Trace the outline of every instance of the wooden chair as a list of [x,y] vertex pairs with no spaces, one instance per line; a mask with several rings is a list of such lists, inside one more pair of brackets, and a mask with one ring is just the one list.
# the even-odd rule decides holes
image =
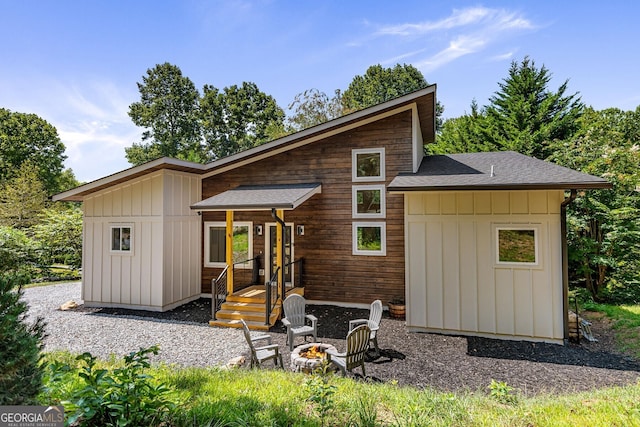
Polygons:
[[[262,335],[254,337],[251,337],[250,331],[247,325],[243,319],[241,319],[245,338],[250,348],[251,354],[251,358],[250,367],[259,366],[261,365],[263,361],[273,359],[275,366],[279,366],[284,370],[284,366],[282,360],[282,356],[279,350],[279,345],[271,343],[271,335]],[[263,340],[267,340],[267,345],[256,347],[254,343]]]
[[376,356],[380,355],[379,347],[377,340],[377,332],[379,328],[383,312],[382,303],[380,300],[376,300],[371,304],[370,308],[369,319],[357,319],[349,321],[349,331],[353,330],[356,327],[365,324],[368,326],[371,331],[370,340],[374,346]]
[[369,347],[370,337],[371,331],[367,325],[361,325],[349,332],[346,339],[346,351],[343,353],[338,353],[331,350],[326,351],[328,360],[339,368],[345,377],[347,371],[352,372],[353,369],[360,366],[362,370],[363,376],[366,376],[365,367],[365,355]]
[[284,301],[283,306],[285,317],[281,320],[287,329],[287,342],[291,352],[294,346],[294,338],[297,336],[304,336],[306,342],[306,336],[313,336],[314,342],[317,341],[317,317],[305,314],[306,299],[298,294],[291,294]]

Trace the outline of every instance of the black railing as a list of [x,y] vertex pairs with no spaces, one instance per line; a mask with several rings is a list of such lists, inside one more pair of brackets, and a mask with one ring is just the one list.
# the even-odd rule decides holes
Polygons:
[[[259,283],[260,255],[248,260],[237,262],[232,265],[234,281],[234,292],[255,284]],[[227,290],[227,281],[229,265],[225,267],[218,277],[212,280],[212,319],[216,321],[216,314],[221,308],[222,304],[226,301],[228,293]],[[252,268],[238,268],[239,265],[245,265],[252,261]],[[240,287],[236,287],[236,283],[241,283]]]
[[216,314],[221,308],[222,303],[226,301],[227,293],[227,279],[228,267],[227,265],[216,279],[212,279],[212,305],[211,303],[212,311],[212,319],[216,321]]
[[270,324],[270,318],[272,311],[275,306],[278,299],[278,295],[277,286],[278,284],[279,266],[272,275],[269,281],[265,282],[265,324],[268,325]]

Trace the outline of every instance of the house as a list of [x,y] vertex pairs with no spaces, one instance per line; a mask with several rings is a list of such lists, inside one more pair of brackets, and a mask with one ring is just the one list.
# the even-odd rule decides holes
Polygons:
[[[282,295],[295,290],[312,302],[365,307],[375,298],[387,302],[397,297],[406,298],[408,330],[558,342],[568,337],[566,255],[564,212],[577,190],[610,187],[605,180],[512,152],[425,156],[423,146],[435,141],[435,85],[204,165],[164,158],[137,166],[56,195],[53,200],[84,202],[83,299],[88,306],[111,306],[166,311],[204,295],[214,297],[217,322],[237,324],[233,314],[244,306],[244,317],[268,328],[276,319]],[[249,294],[260,295],[258,306]],[[255,286],[240,291],[245,283]]]

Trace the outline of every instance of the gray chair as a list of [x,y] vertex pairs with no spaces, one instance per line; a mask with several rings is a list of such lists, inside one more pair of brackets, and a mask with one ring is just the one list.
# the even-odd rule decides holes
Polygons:
[[376,300],[371,304],[370,308],[369,319],[357,319],[349,321],[349,331],[363,324],[368,326],[371,331],[370,339],[371,343],[373,343],[375,351],[375,355],[379,357],[380,353],[379,348],[377,340],[377,332],[379,329],[383,311],[382,303],[380,300]]
[[[250,331],[247,325],[243,319],[241,319],[245,338],[250,348],[251,358],[250,367],[259,366],[265,361],[273,359],[275,366],[279,366],[284,369],[281,352],[279,350],[279,345],[271,343],[271,336],[267,335],[263,335],[251,337]],[[267,345],[256,347],[253,343],[266,339]]]
[[346,376],[346,372],[352,372],[353,369],[359,366],[362,370],[362,374],[366,377],[365,366],[365,356],[369,346],[371,331],[367,325],[361,325],[349,332],[346,339],[346,351],[343,353],[339,353],[330,349],[326,351],[328,360],[340,369],[343,375]]
[[291,294],[284,301],[283,306],[285,318],[281,319],[287,330],[287,343],[291,352],[294,346],[294,339],[297,335],[305,337],[305,342],[307,336],[313,336],[314,342],[317,342],[317,317],[305,314],[306,301],[303,297],[297,294]]

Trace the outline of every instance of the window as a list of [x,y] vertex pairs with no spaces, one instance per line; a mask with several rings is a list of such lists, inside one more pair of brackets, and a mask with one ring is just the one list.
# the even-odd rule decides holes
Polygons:
[[133,245],[132,225],[111,225],[111,252],[118,253],[122,253],[131,254]]
[[528,264],[533,265],[538,264],[538,243],[537,239],[538,231],[537,227],[496,227],[497,235],[497,264]]
[[[226,222],[205,222],[204,263],[206,267],[222,267],[226,266]],[[233,229],[233,262],[237,263],[251,259],[253,257],[252,252],[252,223],[248,222],[235,222]],[[236,268],[251,268],[250,262],[236,265]]]
[[356,218],[385,218],[385,198],[384,185],[361,185],[352,187],[352,195],[353,217]]
[[353,181],[358,181],[362,182],[371,181],[385,181],[385,157],[384,148],[378,148],[376,149],[356,149],[352,150],[352,177]]
[[352,237],[353,241],[353,255],[371,255],[382,256],[386,255],[386,224],[383,222],[353,222],[353,229]]

